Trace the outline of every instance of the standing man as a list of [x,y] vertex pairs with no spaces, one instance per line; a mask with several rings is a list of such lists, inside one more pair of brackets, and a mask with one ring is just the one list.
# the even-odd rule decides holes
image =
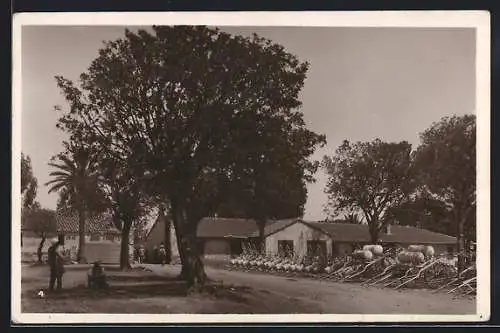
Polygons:
[[158,259],[159,255],[158,247],[155,245],[153,249],[153,251],[151,263],[156,264],[158,263]]
[[58,239],[51,240],[51,245],[48,250],[48,261],[50,269],[50,274],[49,291],[54,291],[54,285],[56,282],[57,286],[58,291],[62,289],[62,277],[64,273],[64,262],[62,250],[62,246]]
[[145,249],[143,245],[140,245],[139,249],[138,250],[138,262],[139,264],[143,264],[145,261]]
[[159,259],[162,266],[165,265],[166,261],[166,251],[164,246],[162,242],[159,249]]

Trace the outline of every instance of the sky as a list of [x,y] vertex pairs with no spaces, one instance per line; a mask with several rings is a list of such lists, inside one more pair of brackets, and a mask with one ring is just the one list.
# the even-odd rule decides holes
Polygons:
[[[312,158],[319,159],[326,154],[331,155],[344,139],[352,141],[366,141],[378,138],[389,142],[407,140],[415,149],[419,142],[419,133],[444,116],[475,113],[475,34],[472,28],[367,28],[333,27],[222,27],[221,30],[234,34],[248,35],[256,33],[282,45],[301,60],[310,62],[310,68],[300,98],[303,103],[302,110],[308,128],[327,137],[327,146],[317,151]],[[74,80],[87,69],[105,40],[112,40],[123,36],[125,27],[24,26],[22,30],[22,69],[21,144],[22,152],[30,156],[34,173],[39,185],[37,199],[43,207],[55,208],[58,194],[50,194],[44,185],[49,179],[50,168],[47,164],[52,156],[61,151],[65,134],[56,129],[57,115],[53,106],[67,106],[55,83],[54,76],[59,75]],[[316,183],[308,185],[308,197],[304,219],[319,220],[326,218],[323,209],[327,199],[323,191],[328,177],[320,170],[316,175]]]

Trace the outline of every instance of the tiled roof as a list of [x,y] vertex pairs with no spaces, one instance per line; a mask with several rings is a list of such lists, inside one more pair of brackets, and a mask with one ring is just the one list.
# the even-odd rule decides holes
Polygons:
[[[454,237],[438,233],[423,229],[407,226],[391,226],[391,234],[387,234],[383,232],[380,233],[380,238],[382,242],[412,244],[455,244],[456,238]],[[358,242],[363,243],[371,240],[367,224],[334,223],[320,222],[304,222],[313,227],[321,229],[327,234],[331,236],[334,241],[347,242]]]
[[384,233],[380,236],[383,242],[399,242],[404,239],[409,240],[415,244],[456,244],[456,238],[451,236],[434,232],[424,229],[414,227],[398,226],[392,226],[390,235]]
[[[111,215],[106,213],[103,214],[88,216],[86,221],[85,228],[85,232],[91,234],[96,233],[119,234],[119,230],[114,226]],[[78,233],[79,227],[79,223],[78,214],[70,212],[58,211],[56,215],[57,233]]]
[[[290,226],[298,221],[297,219],[285,219],[283,220],[272,220],[268,221],[264,230],[264,236],[266,237]],[[251,233],[246,236],[248,237],[257,237],[259,236],[259,232],[260,231],[256,230]]]
[[198,223],[197,235],[198,237],[207,238],[236,237],[243,237],[256,230],[257,226],[254,220],[249,219],[227,218],[214,218],[208,217],[203,219]]
[[[322,222],[309,222],[298,219],[287,219],[285,220],[269,220],[264,231],[264,235],[267,236],[286,228],[295,223],[303,223],[313,228],[318,229],[329,235],[335,241],[341,242],[368,243],[371,241],[367,224],[334,223]],[[250,219],[226,218],[216,218],[208,217],[201,220],[198,226],[197,232],[197,236],[201,238],[223,238],[227,237],[240,238],[245,238],[258,237],[259,232],[256,222]],[[391,226],[391,234],[380,233],[381,242],[401,243],[406,244],[455,244],[456,240],[455,237],[437,233],[426,230],[413,227],[399,226]]]

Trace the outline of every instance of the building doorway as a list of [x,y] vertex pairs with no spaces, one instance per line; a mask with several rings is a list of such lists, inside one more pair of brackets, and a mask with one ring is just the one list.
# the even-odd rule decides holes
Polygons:
[[242,254],[242,243],[241,239],[230,239],[230,254],[233,256],[237,256]]
[[307,254],[308,256],[317,257],[326,257],[327,255],[327,250],[326,241],[318,240],[309,240],[311,241],[307,241]]

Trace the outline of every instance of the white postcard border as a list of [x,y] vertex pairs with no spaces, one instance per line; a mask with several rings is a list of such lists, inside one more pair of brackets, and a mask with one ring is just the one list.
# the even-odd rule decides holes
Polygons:
[[[343,323],[370,322],[445,322],[486,321],[490,316],[490,17],[487,11],[376,11],[372,12],[171,12],[139,13],[126,12],[108,13],[22,13],[13,15],[13,54],[12,175],[12,286],[11,294],[12,304],[12,320],[17,323],[43,323],[47,324],[66,323],[212,323],[312,323],[335,322]],[[50,313],[44,314],[22,313],[21,306],[20,209],[21,205],[19,193],[20,187],[21,118],[22,103],[21,64],[21,27],[29,25],[73,26],[78,25],[126,26],[164,25],[254,26],[294,26],[371,27],[439,27],[476,28],[476,70],[477,158],[477,199],[478,204],[477,227],[477,282],[476,314],[468,315],[421,315],[393,314],[367,315],[357,314],[343,315],[327,314],[241,315],[218,314],[214,315],[184,314],[62,314]]]

